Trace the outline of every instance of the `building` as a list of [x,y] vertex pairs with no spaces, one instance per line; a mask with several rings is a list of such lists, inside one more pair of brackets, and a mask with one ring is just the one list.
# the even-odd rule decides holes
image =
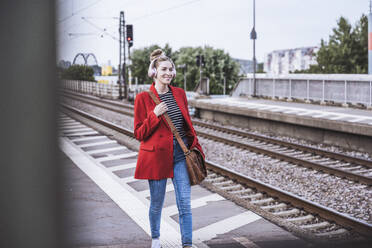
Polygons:
[[305,70],[310,68],[310,65],[317,64],[315,55],[319,48],[314,46],[315,47],[306,47],[290,49],[282,50],[276,50],[268,54],[266,54],[264,64],[264,72],[271,74],[288,74],[297,70]]
[[[240,59],[233,58],[233,60],[239,63],[240,67],[239,73],[240,75],[242,74],[253,73],[253,62],[252,60],[248,60]],[[256,71],[258,66],[256,63]]]
[[113,73],[113,69],[111,65],[103,65],[102,68],[101,75],[104,76],[111,76]]

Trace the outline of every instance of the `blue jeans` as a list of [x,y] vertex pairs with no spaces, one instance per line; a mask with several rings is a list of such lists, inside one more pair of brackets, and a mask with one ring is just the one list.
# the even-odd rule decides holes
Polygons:
[[[192,216],[190,200],[191,196],[191,188],[187,170],[185,156],[176,139],[173,143],[174,150],[173,154],[174,164],[174,176],[172,180],[175,190],[177,207],[179,212],[179,221],[182,240],[182,246],[192,245]],[[154,239],[160,237],[160,227],[161,213],[164,201],[167,179],[163,179],[161,180],[148,180],[150,189],[151,200],[149,214],[150,223],[152,238]],[[185,136],[183,140],[187,147],[187,140]]]

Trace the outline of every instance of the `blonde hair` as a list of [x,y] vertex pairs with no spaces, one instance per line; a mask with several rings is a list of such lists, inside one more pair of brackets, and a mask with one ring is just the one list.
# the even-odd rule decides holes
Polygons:
[[164,52],[160,49],[155,49],[150,55],[150,62],[151,62],[155,60],[157,60],[154,63],[154,67],[157,68],[159,64],[159,62],[166,61],[171,61],[169,62],[173,63],[170,58],[167,57]]
[[173,78],[174,78],[176,74],[176,70],[175,65],[171,59],[165,55],[165,53],[160,49],[155,49],[150,55],[150,63],[148,71],[148,76],[152,78],[156,76],[157,73],[156,70],[160,62],[167,61],[168,61],[172,64],[173,70]]

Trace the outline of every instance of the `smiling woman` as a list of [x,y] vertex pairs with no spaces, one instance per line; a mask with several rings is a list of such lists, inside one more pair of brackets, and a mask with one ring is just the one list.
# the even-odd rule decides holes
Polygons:
[[190,200],[191,196],[191,187],[184,153],[181,147],[164,118],[163,114],[167,113],[172,122],[176,128],[183,142],[190,150],[194,148],[198,149],[204,157],[202,149],[199,143],[189,115],[187,100],[185,92],[182,88],[174,87],[170,85],[172,80],[176,74],[175,66],[171,59],[165,55],[159,48],[152,52],[150,59],[151,62],[148,70],[148,74],[154,81],[150,88],[151,93],[162,102],[157,105],[151,97],[149,92],[143,92],[137,95],[135,99],[134,114],[134,135],[141,143],[134,177],[137,179],[147,179],[149,183],[150,193],[150,206],[149,213],[152,241],[152,248],[160,248],[160,227],[161,213],[163,206],[167,182],[167,178],[172,178],[176,196],[176,200],[179,213],[182,242],[182,247],[192,247],[192,217]]

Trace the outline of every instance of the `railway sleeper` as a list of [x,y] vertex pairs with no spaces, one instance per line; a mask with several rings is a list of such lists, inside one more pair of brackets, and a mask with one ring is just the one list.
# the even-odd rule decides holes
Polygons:
[[315,235],[319,237],[333,237],[340,236],[344,235],[349,234],[348,230],[347,230],[343,228],[341,228],[327,232],[316,233]]
[[292,223],[297,224],[301,224],[309,222],[314,219],[314,216],[309,214],[308,215],[302,216],[291,218],[287,218],[286,220]]
[[246,199],[250,200],[262,198],[263,196],[263,194],[261,193],[255,193],[257,194],[243,195],[239,197],[242,199]]
[[334,161],[327,161],[322,163],[322,165],[325,165],[330,166],[331,165],[332,166],[337,164],[339,162],[332,160]]
[[253,190],[249,188],[245,188],[240,190],[230,192],[231,194],[238,195],[242,195],[248,193],[252,193],[253,191]]
[[241,190],[243,187],[239,184],[235,184],[237,185],[233,185],[224,187],[219,187],[223,190],[228,191]]
[[308,153],[304,153],[300,155],[295,156],[298,158],[301,159],[306,159],[313,156],[313,154]]
[[301,151],[295,151],[293,152],[285,153],[285,155],[290,156],[296,156],[298,159],[298,155],[299,155],[304,153]]
[[272,198],[265,198],[267,199],[255,200],[251,201],[250,203],[261,206],[264,205],[266,205],[270,203],[276,201]]
[[349,163],[341,163],[336,166],[337,168],[348,167],[352,165]]
[[286,147],[281,147],[277,149],[271,149],[276,152],[281,152],[286,151],[289,149]]
[[307,230],[315,231],[317,230],[326,228],[330,226],[331,225],[330,223],[326,221],[322,221],[322,222],[311,224],[305,225],[301,225],[300,228]]
[[214,183],[220,182],[226,180],[225,177],[219,176],[221,177],[212,178],[210,179],[208,178],[203,181],[207,182]]
[[213,185],[221,188],[222,187],[226,185],[227,186],[235,183],[231,180],[226,180],[228,181],[214,182],[213,181]]
[[329,158],[321,158],[319,159],[310,159],[311,162],[321,164],[326,162],[329,161]]
[[277,212],[273,212],[273,215],[281,217],[287,217],[297,215],[300,213],[300,210],[296,208],[293,208],[293,209]]
[[218,177],[218,174],[214,173],[210,171],[208,171],[208,174],[207,179],[215,178]]
[[261,206],[261,209],[268,211],[278,211],[283,210],[287,208],[287,205],[284,203],[281,203],[273,205]]
[[355,166],[353,167],[349,167],[343,168],[343,170],[350,171],[360,169],[364,167],[359,166]]
[[360,174],[369,173],[371,172],[367,169],[361,169],[359,170],[353,171],[353,173]]

